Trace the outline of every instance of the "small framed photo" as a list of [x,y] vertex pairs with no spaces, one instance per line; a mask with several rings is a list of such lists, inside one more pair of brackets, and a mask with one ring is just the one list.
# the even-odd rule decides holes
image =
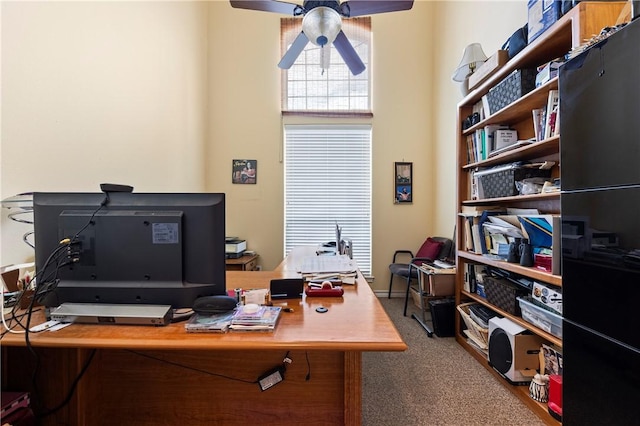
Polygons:
[[412,173],[412,162],[394,162],[394,203],[411,203],[413,196],[413,190],[412,186],[413,182]]
[[256,184],[257,180],[257,160],[251,160],[234,159],[232,162],[232,184]]

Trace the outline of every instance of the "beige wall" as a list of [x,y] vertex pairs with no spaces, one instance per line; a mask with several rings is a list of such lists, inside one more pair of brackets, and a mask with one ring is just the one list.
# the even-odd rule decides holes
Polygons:
[[[279,112],[280,73],[276,65],[279,59],[279,15],[231,9],[226,1],[208,2],[94,2],[2,3],[2,122],[0,192],[2,198],[21,192],[39,190],[96,190],[99,183],[109,181],[132,184],[139,191],[218,191],[227,193],[227,234],[247,238],[250,248],[260,252],[262,265],[269,270],[281,260],[283,215],[282,122]],[[388,281],[387,266],[395,248],[417,248],[426,235],[452,235],[454,222],[455,136],[455,105],[462,97],[450,78],[465,45],[478,40],[489,55],[518,27],[526,21],[526,1],[508,2],[441,2],[417,1],[412,11],[373,16],[374,45],[373,56],[373,269],[376,290],[386,288]],[[24,261],[32,252],[18,241],[26,226],[8,222],[3,211],[0,264]],[[393,161],[414,161],[415,199],[411,205],[393,205]],[[258,185],[231,185],[231,160],[235,158],[258,159]]]

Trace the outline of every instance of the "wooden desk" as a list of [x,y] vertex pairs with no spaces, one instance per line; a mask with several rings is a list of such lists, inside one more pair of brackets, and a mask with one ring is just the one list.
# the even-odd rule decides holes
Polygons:
[[239,258],[230,258],[226,259],[226,271],[252,271],[257,270],[257,260],[259,256],[256,254],[252,255],[245,255]]
[[[283,313],[274,333],[259,332],[215,334],[186,334],[183,322],[164,327],[92,325],[75,324],[59,331],[30,334],[30,341],[39,355],[40,365],[37,377],[39,391],[46,406],[50,408],[60,403],[95,350],[95,354],[68,405],[44,420],[42,424],[101,425],[156,425],[199,424],[242,425],[256,423],[263,425],[303,424],[326,425],[359,425],[361,421],[361,352],[366,351],[403,351],[407,347],[365,280],[359,275],[356,286],[346,286],[344,298],[306,298],[282,303],[295,309],[293,313]],[[31,376],[34,369],[34,358],[25,347],[24,335],[6,334],[2,340],[2,390],[20,389],[32,391]],[[247,272],[227,271],[227,286],[249,288],[267,287],[271,278],[296,276],[291,257],[273,271]],[[287,352],[293,362],[288,367],[284,381],[263,393],[254,381],[265,372],[281,364]],[[317,306],[327,306],[329,311],[322,314],[315,311]],[[42,314],[38,313],[33,324],[42,321]]]

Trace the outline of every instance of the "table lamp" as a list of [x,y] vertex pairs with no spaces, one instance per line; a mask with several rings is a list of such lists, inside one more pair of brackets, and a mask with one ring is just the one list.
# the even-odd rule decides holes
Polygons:
[[468,80],[470,75],[474,72],[476,68],[487,60],[487,57],[483,51],[479,43],[472,43],[465,47],[463,52],[463,56],[452,76],[453,81],[461,83],[461,91],[464,97],[468,94]]

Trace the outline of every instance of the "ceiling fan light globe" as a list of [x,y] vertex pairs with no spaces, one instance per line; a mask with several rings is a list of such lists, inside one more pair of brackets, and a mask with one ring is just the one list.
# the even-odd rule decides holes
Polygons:
[[305,14],[302,23],[302,29],[305,34],[312,43],[319,46],[323,46],[333,42],[341,30],[341,17],[337,11],[325,6],[320,6],[312,9]]

